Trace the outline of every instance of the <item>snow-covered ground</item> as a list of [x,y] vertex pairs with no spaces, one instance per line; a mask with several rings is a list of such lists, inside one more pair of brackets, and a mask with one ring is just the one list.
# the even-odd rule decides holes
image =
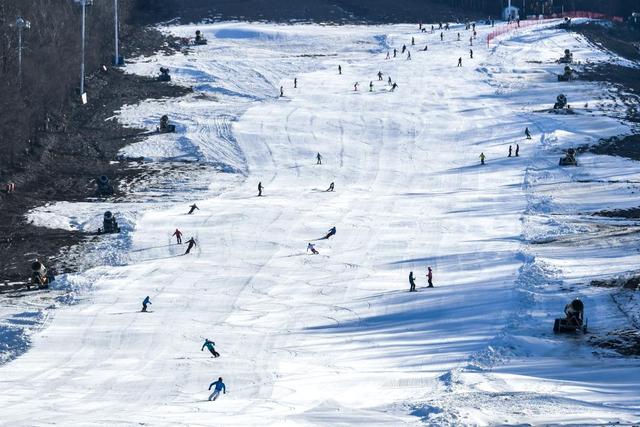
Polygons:
[[[195,93],[179,100],[148,101],[122,110],[122,122],[154,128],[160,115],[167,112],[179,131],[173,135],[157,135],[126,149],[124,154],[171,162],[189,160],[212,166],[164,183],[167,189],[141,191],[138,199],[119,204],[49,206],[30,213],[31,220],[66,228],[91,229],[104,208],[125,212],[126,235],[111,237],[119,262],[61,278],[57,287],[71,290],[74,304],[47,311],[46,328],[33,331],[30,350],[0,368],[0,425],[421,425],[572,424],[632,423],[640,421],[640,361],[592,347],[584,336],[554,336],[551,326],[569,300],[579,295],[585,302],[590,329],[597,335],[627,322],[607,288],[588,287],[589,280],[613,277],[635,269],[640,259],[635,243],[638,223],[589,216],[594,211],[635,206],[640,172],[634,162],[607,156],[581,155],[579,168],[561,169],[556,165],[562,149],[629,132],[630,127],[603,114],[607,87],[582,82],[558,83],[554,77],[562,68],[553,62],[568,47],[581,62],[613,60],[578,36],[543,25],[499,37],[489,50],[480,40],[491,29],[482,25],[470,60],[467,31],[456,25],[444,35],[419,33],[414,26],[331,26],[227,23],[199,27],[210,41],[183,54],[142,58],[128,67],[129,72],[153,75],[161,65],[170,67],[176,83],[194,86]],[[169,237],[177,226],[199,243],[190,256]],[[564,92],[578,114],[555,115],[544,112]],[[209,382],[223,376],[229,393],[215,402],[207,402]],[[204,336],[214,340],[222,356],[216,360],[200,350]],[[386,52],[407,43],[412,56],[386,60]],[[410,270],[418,277],[418,293],[407,293]],[[152,299],[151,314],[138,312],[146,294]],[[427,266],[433,267],[435,288],[425,288]],[[170,27],[177,36],[191,35],[196,27]],[[508,145],[520,145],[520,157],[507,158]],[[320,255],[305,254],[306,243],[314,241]],[[184,215],[192,200],[201,208],[193,215]],[[338,234],[328,240],[319,239],[334,225]],[[265,185],[264,197],[256,198],[258,181]],[[524,140],[524,127],[532,129],[533,140]],[[487,155],[487,165],[479,166],[479,153]],[[400,86],[391,93],[388,77]],[[323,155],[323,165],[316,165],[315,153]],[[336,192],[324,191],[334,181]]]

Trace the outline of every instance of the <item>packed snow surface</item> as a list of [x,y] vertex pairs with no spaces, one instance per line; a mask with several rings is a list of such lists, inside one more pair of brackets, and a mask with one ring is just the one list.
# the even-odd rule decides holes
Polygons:
[[[488,47],[482,41],[491,28],[483,25],[472,48],[464,26],[455,25],[443,35],[417,32],[417,26],[331,26],[228,23],[198,26],[210,42],[176,55],[139,58],[126,71],[154,76],[161,65],[171,68],[174,83],[193,86],[194,93],[183,98],[147,102],[122,108],[120,121],[154,130],[160,115],[168,113],[178,132],[153,136],[124,150],[123,154],[168,162],[196,161],[220,172],[212,174],[201,169],[167,183],[166,195],[123,203],[128,221],[120,246],[125,261],[61,278],[58,287],[72,286],[74,304],[48,311],[47,326],[32,333],[30,350],[0,367],[0,425],[292,425],[473,425],[566,423],[577,424],[633,423],[640,421],[640,362],[592,347],[585,336],[555,336],[550,329],[568,301],[579,295],[585,302],[590,329],[596,333],[624,325],[627,320],[606,289],[587,286],[592,278],[613,276],[635,269],[639,261],[633,220],[624,232],[613,233],[615,220],[582,215],[601,210],[635,206],[640,173],[633,162],[606,156],[583,155],[578,168],[557,167],[563,149],[630,132],[628,126],[603,114],[607,87],[581,82],[556,82],[561,66],[552,62],[568,47],[581,62],[617,60],[576,35],[553,28],[554,22],[505,34]],[[31,221],[69,229],[91,229],[106,207],[118,214],[119,205],[60,204],[32,211]],[[566,94],[577,114],[560,116],[547,112],[560,92]],[[170,236],[177,227],[199,243],[189,256]],[[228,393],[209,403],[208,385],[223,376]],[[220,359],[200,351],[205,337],[215,341]],[[387,52],[405,43],[412,55],[386,59]],[[167,28],[179,36],[192,36],[196,26]],[[410,270],[417,276],[418,292],[408,293]],[[435,288],[425,288],[428,266],[433,267]],[[149,294],[151,313],[140,313],[140,302]],[[518,144],[520,157],[507,157],[508,147]],[[309,242],[316,244],[318,256],[304,252]],[[589,236],[610,228],[613,232],[595,240]],[[192,201],[200,208],[192,215],[185,214]],[[264,197],[257,197],[257,182],[264,184]],[[320,239],[335,225],[336,237]],[[399,86],[394,92],[387,82],[388,77]],[[534,139],[523,138],[528,125]],[[334,181],[335,192],[324,191]]]

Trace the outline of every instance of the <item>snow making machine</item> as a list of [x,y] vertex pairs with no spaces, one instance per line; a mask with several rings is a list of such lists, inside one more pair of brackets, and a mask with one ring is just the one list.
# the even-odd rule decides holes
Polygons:
[[[39,261],[34,261],[31,266],[32,268],[32,273],[30,283],[30,285],[37,286],[38,289],[46,289],[50,286],[48,285],[56,279],[51,272]],[[31,286],[27,285],[28,289]]]
[[572,52],[568,49],[565,49],[564,52],[564,56],[558,59],[558,62],[561,63],[569,64],[573,63],[573,56]]
[[195,34],[194,45],[206,45],[207,43],[207,41],[202,34],[200,30],[196,30]]
[[114,214],[110,211],[105,211],[103,218],[103,227],[98,229],[98,234],[120,233],[120,229],[117,222]]
[[584,317],[584,304],[578,297],[564,307],[565,317],[566,318],[559,318],[555,319],[554,325],[553,329],[554,333],[573,333],[580,332],[587,333],[587,323]]
[[561,158],[559,162],[559,166],[577,166],[576,153],[575,149],[571,148],[570,147],[567,151],[565,156]]
[[109,196],[114,193],[114,189],[109,179],[106,175],[102,175],[96,179],[97,187],[96,192],[98,196]]
[[157,78],[157,81],[162,82],[169,82],[171,81],[170,70],[169,68],[161,67],[160,68],[160,73]]
[[570,81],[574,79],[575,78],[574,74],[574,70],[568,65],[567,64],[564,68],[564,73],[557,76],[559,82],[560,81]]
[[160,120],[160,125],[158,128],[158,132],[161,133],[172,133],[176,131],[175,125],[169,124],[169,119],[168,115],[163,115]]

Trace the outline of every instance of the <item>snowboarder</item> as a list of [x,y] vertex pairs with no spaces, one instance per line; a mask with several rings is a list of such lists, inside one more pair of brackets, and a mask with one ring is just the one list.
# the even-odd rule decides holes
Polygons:
[[434,288],[432,281],[433,278],[432,269],[431,267],[428,267],[428,272],[426,276],[427,276],[428,280],[428,287],[432,288],[433,286]]
[[394,82],[392,85],[391,91],[394,92],[397,87],[398,87],[397,83]]
[[280,88],[280,97],[283,97],[284,96],[283,87],[282,85]]
[[406,49],[406,45],[403,44],[402,48],[401,53],[404,54],[407,48]]
[[261,182],[259,182],[258,187],[258,197],[261,197],[262,195],[263,187]]
[[411,45],[414,46],[415,46],[415,39],[413,36],[411,40]]
[[341,65],[338,65],[338,70],[340,76],[342,74],[342,70]]
[[335,226],[328,230],[328,232],[324,238],[324,239],[328,239],[336,234],[336,228]]
[[372,92],[373,92],[373,81],[370,81],[369,87],[369,91]]
[[481,161],[481,165],[484,165],[485,163],[485,159],[486,157],[482,151],[480,155],[480,157],[479,155]]
[[151,301],[149,296],[146,296],[142,303],[142,312],[147,312],[147,307],[148,305],[152,305]]
[[195,203],[194,204],[190,206],[190,210],[189,210],[188,214],[194,214],[192,213],[196,210],[200,210],[199,209]]
[[470,49],[470,59],[473,59],[473,49]]
[[177,241],[177,244],[182,244],[182,234],[183,234],[180,230],[176,228],[175,232],[172,235],[172,237],[175,236]]
[[411,55],[410,51],[408,51],[407,58],[407,60],[411,60]]
[[415,278],[413,274],[413,271],[411,271],[409,277],[410,288],[410,292],[415,292],[416,290]]
[[395,47],[393,50],[393,57],[396,58],[397,54],[397,50]]
[[297,88],[297,78],[294,78],[294,88]]
[[519,144],[516,144],[515,156],[518,157],[519,157]]
[[329,188],[325,191],[328,192],[333,192],[334,190],[334,182],[331,182]]
[[186,249],[185,255],[189,254],[191,250],[195,245],[196,247],[196,242],[192,236],[186,243],[188,244],[187,251]]
[[357,91],[358,89],[359,82],[355,82],[354,87],[354,91]]
[[316,157],[317,159],[317,165],[321,165],[322,163],[322,157],[320,153],[318,152]]
[[508,157],[512,157],[512,147],[513,146],[509,145]]
[[392,84],[392,80],[390,76],[388,78],[388,85],[391,86]]
[[209,396],[208,400],[211,401],[211,400],[215,401],[218,398],[221,391],[225,394],[226,394],[226,387],[221,376],[220,378],[219,376],[218,380],[210,384],[208,390],[211,390],[212,387],[215,386],[213,393]]
[[205,347],[211,352],[212,356],[212,357],[216,358],[220,356],[220,354],[219,353],[215,351],[215,342],[210,341],[207,337],[201,349],[201,351],[203,351]]
[[383,81],[383,74],[380,70],[377,75],[378,75],[378,79],[379,81]]
[[525,133],[526,139],[532,139],[531,136],[531,134],[527,126],[525,129]]
[[313,255],[318,254],[320,253],[315,249],[315,247],[312,243],[308,243],[307,252],[311,251]]
[[458,61],[458,65],[456,66],[461,67],[462,67],[462,57],[459,57]]

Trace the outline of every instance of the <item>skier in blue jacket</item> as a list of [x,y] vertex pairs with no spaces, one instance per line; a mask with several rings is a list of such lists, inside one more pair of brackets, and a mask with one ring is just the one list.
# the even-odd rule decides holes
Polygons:
[[205,339],[205,341],[201,349],[201,351],[203,351],[205,347],[211,352],[212,356],[216,358],[220,356],[220,354],[219,353],[215,351],[215,342],[213,342],[207,339]]
[[213,393],[209,396],[208,400],[211,401],[211,400],[215,401],[219,396],[221,390],[225,395],[226,393],[226,387],[221,376],[219,378],[216,382],[211,383],[208,389],[211,390],[211,389],[215,384],[215,387]]
[[151,305],[150,297],[148,296],[147,295],[142,304],[142,312],[147,312],[147,305]]

